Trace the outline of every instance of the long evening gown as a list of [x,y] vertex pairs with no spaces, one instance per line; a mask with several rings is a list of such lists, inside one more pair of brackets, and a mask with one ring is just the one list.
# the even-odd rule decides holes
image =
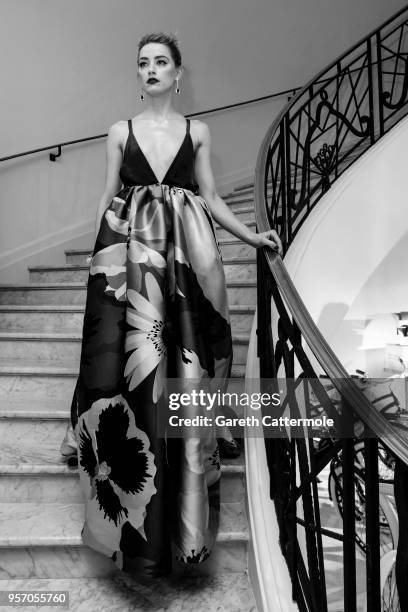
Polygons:
[[131,120],[120,172],[123,187],[112,200],[102,218],[90,266],[84,322],[80,370],[72,404],[71,419],[78,448],[78,465],[81,488],[85,497],[86,513],[81,537],[86,545],[108,556],[125,572],[155,576],[170,573],[173,557],[184,563],[199,563],[207,559],[214,545],[218,527],[220,466],[215,427],[202,437],[188,435],[177,439],[158,435],[159,415],[167,413],[166,380],[173,377],[181,380],[198,379],[208,386],[208,380],[225,380],[231,375],[232,345],[224,271],[211,213],[193,178],[194,148],[190,132],[190,122],[187,118],[185,137],[162,182],[158,181],[134,135]]

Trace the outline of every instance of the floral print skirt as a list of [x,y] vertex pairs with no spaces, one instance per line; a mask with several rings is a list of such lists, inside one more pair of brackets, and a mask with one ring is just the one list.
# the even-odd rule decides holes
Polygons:
[[123,188],[115,197],[103,215],[90,266],[84,322],[80,370],[72,404],[71,419],[78,447],[78,469],[86,507],[82,538],[85,544],[110,557],[123,571],[155,576],[170,573],[174,559],[184,563],[200,563],[210,556],[218,530],[220,465],[215,428],[207,428],[204,436],[184,435],[176,438],[158,434],[158,423],[169,409],[166,381],[171,378],[182,380],[201,379],[206,386],[210,380],[227,380],[231,373],[232,345],[224,271],[211,215],[205,200],[187,189],[158,184]]

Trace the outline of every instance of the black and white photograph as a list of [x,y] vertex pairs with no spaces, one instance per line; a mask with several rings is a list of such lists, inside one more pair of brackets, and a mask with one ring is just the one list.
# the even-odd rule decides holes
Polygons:
[[408,255],[408,5],[395,0],[70,0],[0,0],[0,204],[0,610],[63,610],[91,612],[408,612],[408,436],[408,284],[404,270]]

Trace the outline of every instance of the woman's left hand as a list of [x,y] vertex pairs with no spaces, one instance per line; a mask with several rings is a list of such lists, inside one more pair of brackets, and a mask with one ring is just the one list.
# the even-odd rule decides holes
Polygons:
[[282,243],[276,231],[272,229],[265,232],[257,233],[252,233],[248,241],[253,247],[258,248],[265,246],[268,246],[282,255],[283,251]]

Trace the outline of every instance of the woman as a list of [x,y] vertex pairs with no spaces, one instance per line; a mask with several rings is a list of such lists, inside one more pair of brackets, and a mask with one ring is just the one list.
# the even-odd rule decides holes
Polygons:
[[169,377],[185,382],[198,379],[206,389],[211,387],[211,380],[226,380],[231,372],[232,349],[224,271],[212,219],[254,247],[268,246],[281,250],[280,240],[274,231],[256,235],[237,219],[216,192],[210,164],[210,137],[207,125],[199,120],[190,121],[175,111],[172,100],[174,89],[178,94],[183,65],[175,38],[161,33],[144,36],[138,46],[138,74],[146,109],[132,120],[116,122],[108,131],[106,186],[98,208],[96,223],[97,237],[90,267],[84,323],[80,371],[72,406],[71,418],[78,450],[80,483],[86,497],[86,516],[81,538],[87,545],[109,556],[124,571],[159,575],[171,572],[171,542],[175,543],[175,558],[184,563],[202,562],[210,555],[218,529],[220,468],[217,441],[213,427],[201,435],[174,438],[159,436],[160,415],[167,414],[166,381]]

